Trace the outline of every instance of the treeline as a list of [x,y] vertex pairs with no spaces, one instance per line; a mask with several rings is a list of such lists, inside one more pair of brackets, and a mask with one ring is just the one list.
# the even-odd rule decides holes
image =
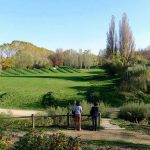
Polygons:
[[8,69],[21,68],[30,68],[38,66],[45,66],[49,64],[48,56],[52,54],[53,52],[47,49],[38,47],[32,44],[27,42],[17,41],[13,41],[13,42],[9,44],[9,43],[1,45],[0,48],[0,64],[2,69],[4,70]]
[[148,48],[138,50],[139,54],[141,54],[144,58],[149,60],[150,62],[150,46],[146,47]]
[[53,66],[67,66],[79,68],[90,68],[92,66],[97,66],[98,64],[98,57],[96,55],[92,54],[90,50],[84,50],[84,52],[81,48],[78,52],[72,49],[67,50],[63,51],[63,49],[57,49],[55,53],[54,53],[50,56],[50,60],[52,61]]
[[51,51],[47,49],[38,47],[30,43],[21,41],[13,41],[13,42],[9,44],[9,43],[1,45],[0,48],[0,65],[1,69],[6,70],[6,69],[25,68],[47,68],[59,66],[67,66],[79,68],[89,68],[92,66],[98,65],[98,59],[96,55],[92,54],[90,50],[83,50],[81,48],[78,52],[72,49],[66,50],[61,49],[57,49],[56,52]]

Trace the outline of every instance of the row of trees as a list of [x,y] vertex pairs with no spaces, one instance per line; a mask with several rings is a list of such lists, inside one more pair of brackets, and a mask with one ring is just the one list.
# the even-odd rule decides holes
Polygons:
[[96,55],[92,54],[90,50],[84,50],[84,52],[81,48],[78,52],[72,49],[66,50],[61,49],[57,49],[56,52],[53,52],[48,50],[44,48],[40,48],[30,43],[18,41],[14,41],[10,44],[4,44],[0,46],[0,64],[2,68],[2,69],[19,68],[46,68],[58,66],[67,66],[81,68],[89,68],[92,66],[98,65],[98,60]]
[[77,51],[76,51],[72,49],[67,50],[63,51],[62,49],[57,49],[55,53],[50,56],[50,58],[52,62],[53,66],[63,66],[61,65],[67,66],[81,68],[91,68],[89,67],[98,65],[98,59],[96,55],[92,54],[90,50],[84,50],[84,52],[81,48],[78,53]]

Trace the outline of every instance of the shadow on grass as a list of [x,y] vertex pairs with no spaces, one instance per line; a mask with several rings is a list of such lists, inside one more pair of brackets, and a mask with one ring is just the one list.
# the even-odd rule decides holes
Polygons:
[[90,76],[80,77],[82,76],[68,76],[70,77],[66,76],[3,76],[1,77],[5,77],[12,78],[10,77],[17,78],[38,78],[45,79],[43,78],[53,79],[68,80],[79,82],[81,82],[82,80],[82,82],[90,80],[92,80],[94,79]]
[[96,75],[82,76],[39,76],[35,75],[29,76],[30,75],[16,76],[13,75],[9,76],[4,76],[4,75],[1,77],[16,78],[38,78],[45,79],[43,78],[53,79],[68,80],[74,81],[76,82],[80,82],[95,81],[100,81],[113,80],[117,78],[115,77],[108,76],[105,74],[97,75],[96,73]]
[[6,93],[0,93],[0,98],[1,98],[6,95],[8,94]]
[[120,81],[119,79],[107,76],[100,76],[99,79],[99,81],[105,81],[103,82],[107,81],[106,82],[109,80],[112,80],[113,82],[109,84],[101,85],[96,85],[94,84],[90,86],[75,86],[70,88],[75,89],[79,91],[78,95],[85,95],[87,100],[90,102],[94,101],[91,99],[92,95],[95,95],[96,94],[98,100],[103,101],[103,102],[108,104],[112,106],[121,106],[124,102],[125,104],[125,99],[123,95],[120,92],[117,87],[118,85],[119,87]]
[[[76,82],[90,82],[91,84],[91,86],[77,86],[69,87],[78,91],[78,95],[86,96],[89,102],[90,100],[89,96],[96,92],[100,93],[99,94],[99,99],[104,102],[113,106],[119,106],[123,104],[124,100],[123,94],[122,96],[117,89],[117,87],[119,84],[119,78],[115,77],[109,76],[105,73],[102,72],[100,75],[100,71],[92,71],[94,72],[89,72],[90,74],[94,74],[96,75],[82,76],[34,76],[36,75],[32,76],[6,76],[6,77],[25,78],[38,78],[45,79],[43,78],[53,79],[68,80]],[[72,103],[75,99],[72,101],[66,100],[62,100],[61,98],[55,102],[55,106],[65,107],[68,106],[68,103]],[[95,85],[100,81],[101,81],[106,85]],[[29,106],[28,104],[24,107],[31,107],[29,103]],[[110,79],[112,82],[112,84],[109,83]],[[39,106],[38,104],[37,106]]]
[[86,73],[91,74],[98,74],[96,75],[101,74],[105,74],[105,72],[100,70],[96,70],[98,71],[90,71]]

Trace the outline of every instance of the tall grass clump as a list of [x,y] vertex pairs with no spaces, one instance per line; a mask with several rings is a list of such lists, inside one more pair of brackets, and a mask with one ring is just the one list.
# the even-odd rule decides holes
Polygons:
[[146,114],[146,119],[149,125],[150,123],[150,104],[147,104],[147,110],[148,110]]
[[[75,104],[74,105],[70,105],[66,107],[58,107],[60,106],[56,107],[52,106],[47,108],[47,112],[49,116],[55,116],[53,117],[52,118],[53,122],[52,120],[54,126],[57,126],[64,125],[65,127],[66,123],[67,117],[63,116],[58,116],[61,115],[67,115],[67,113],[72,114],[72,110]],[[91,103],[86,102],[88,101],[83,101],[82,100],[81,105],[83,109],[83,110],[82,114],[89,115],[87,116],[83,116],[82,119],[82,125],[85,126],[90,124],[91,122],[90,113],[91,107],[94,105]],[[102,117],[108,117],[110,114],[110,108],[107,104],[106,106],[102,101],[99,105],[99,109]],[[70,117],[71,120],[69,121],[73,123],[74,122],[74,118]],[[57,116],[54,115],[59,115]]]
[[52,117],[52,121],[54,126],[57,126],[64,125],[62,126],[66,125],[66,117],[62,116],[55,117],[55,114],[56,115],[67,115],[68,110],[66,109],[68,108],[62,107],[49,107],[47,110],[47,112],[49,116],[54,116],[54,117]]
[[149,116],[150,112],[150,106],[149,104],[139,103],[129,103],[121,107],[119,114],[119,118],[124,119],[128,121],[139,123],[141,121],[145,119],[148,121]]
[[[99,111],[100,111],[102,117],[108,117],[110,114],[110,109],[109,105],[104,104],[106,103],[100,102],[98,106],[99,107]],[[90,114],[91,107],[94,105],[91,103],[86,102],[88,101],[84,101],[82,102],[83,112],[85,114]]]

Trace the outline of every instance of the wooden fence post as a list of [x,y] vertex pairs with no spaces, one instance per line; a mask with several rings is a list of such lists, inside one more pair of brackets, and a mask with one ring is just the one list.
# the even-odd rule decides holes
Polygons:
[[35,120],[34,115],[33,113],[31,117],[32,119],[32,127],[34,130],[35,126]]
[[68,114],[67,112],[67,126],[69,129],[70,123],[69,112]]
[[98,128],[100,128],[101,115],[101,113],[99,113],[98,120]]

